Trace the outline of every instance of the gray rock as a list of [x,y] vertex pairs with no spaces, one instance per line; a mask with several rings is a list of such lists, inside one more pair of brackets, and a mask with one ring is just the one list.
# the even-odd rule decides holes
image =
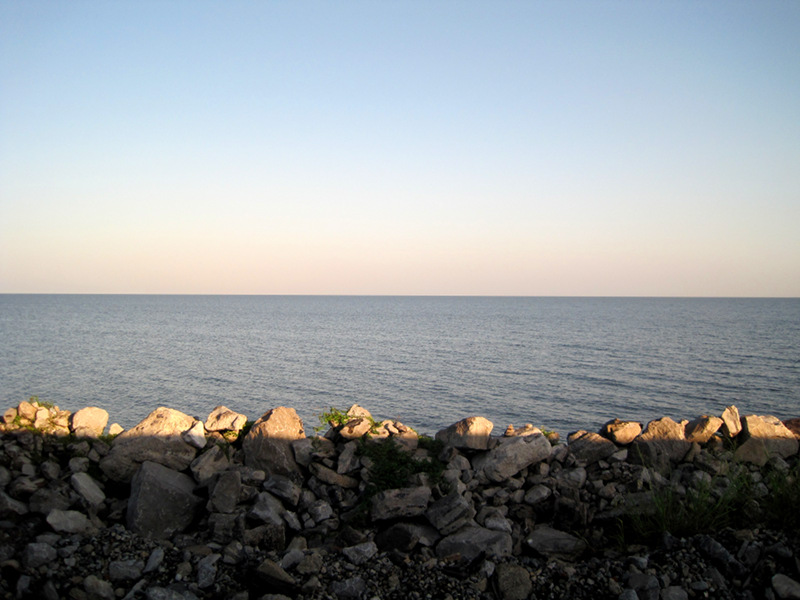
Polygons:
[[135,559],[127,559],[123,560],[118,560],[110,561],[108,565],[108,574],[109,578],[112,582],[121,581],[128,581],[137,580],[142,576],[145,565],[143,561]]
[[[268,492],[261,492],[257,497],[249,513],[250,517],[264,522],[282,526],[284,522],[283,514],[287,511],[280,500]],[[329,515],[324,518],[330,518],[333,514],[332,508]]]
[[296,507],[300,499],[302,488],[289,478],[285,476],[272,474],[264,483],[264,489],[279,498],[283,500],[293,507]]
[[670,586],[660,591],[660,600],[688,600],[689,597],[687,592],[682,588],[678,586]]
[[38,542],[28,543],[25,548],[23,556],[23,561],[26,567],[30,569],[35,569],[39,567],[50,563],[56,560],[58,555],[56,549],[49,544]]
[[352,598],[356,599],[361,598],[362,594],[366,591],[366,583],[361,576],[355,576],[344,580],[331,582],[330,587],[330,592],[337,598]]
[[531,465],[547,459],[551,452],[551,446],[547,438],[542,435],[532,435],[521,437],[503,438],[500,444],[495,448],[473,459],[473,465],[476,471],[481,471],[488,480],[499,483],[505,481]]
[[154,462],[146,461],[133,478],[126,516],[128,528],[141,535],[156,539],[163,539],[183,530],[192,522],[196,509],[201,502],[200,498],[194,495],[194,481],[186,475]]
[[761,440],[766,448],[768,455],[786,458],[797,454],[800,443],[791,431],[777,419],[768,419],[749,414],[741,419],[743,429],[742,434],[746,440],[755,439]]
[[299,473],[299,465],[295,459],[292,444],[295,440],[306,438],[302,422],[294,409],[283,407],[278,407],[269,411],[256,421],[246,436],[243,442],[243,448],[245,455],[245,464],[272,474],[288,475],[292,473]]
[[296,586],[296,582],[294,578],[282,568],[279,564],[272,560],[267,558],[260,563],[255,572],[257,577],[269,586],[273,587],[278,591],[292,590]]
[[11,497],[0,489],[0,516],[20,516],[28,513],[28,506],[24,503]]
[[106,498],[105,494],[94,479],[87,472],[80,472],[72,474],[70,481],[73,488],[84,500],[90,506],[96,508],[103,504]]
[[224,406],[217,406],[210,413],[205,423],[205,429],[209,431],[233,431],[237,432],[242,430],[247,421],[246,415],[233,411]]
[[86,592],[91,600],[115,600],[116,598],[112,584],[105,580],[99,578],[94,575],[88,575],[83,582],[84,588]]
[[229,456],[219,445],[213,445],[191,462],[190,468],[194,478],[199,484],[204,485],[208,483],[215,475],[228,469],[231,465],[231,461]]
[[463,496],[456,492],[448,495],[432,503],[425,512],[425,516],[434,527],[443,535],[448,535],[457,531],[466,525],[470,523],[475,516],[475,511],[471,503],[466,500]]
[[684,458],[692,445],[685,439],[684,427],[667,416],[650,422],[643,433],[636,439],[629,453],[628,461],[637,464],[656,467],[660,470],[666,470],[671,463],[679,462]]
[[54,531],[62,533],[85,533],[93,529],[92,523],[86,515],[77,511],[53,509],[47,516],[46,520]]
[[206,556],[198,562],[197,569],[197,583],[199,588],[204,589],[211,587],[215,581],[217,573],[217,568],[216,564],[222,555],[214,553]]
[[393,489],[380,492],[373,497],[371,505],[371,516],[373,520],[383,520],[404,517],[412,517],[424,514],[428,506],[431,495],[431,489],[424,486],[420,487]]
[[357,454],[358,442],[354,441],[350,441],[344,445],[344,447],[338,458],[337,467],[337,473],[344,475],[353,471],[360,467],[360,458]]
[[773,576],[771,581],[773,589],[781,600],[800,600],[800,583],[783,574],[780,573]]
[[500,597],[504,600],[525,600],[529,595],[532,589],[532,582],[528,570],[522,566],[508,563],[500,563],[495,570],[495,576]]
[[366,563],[376,555],[379,549],[374,541],[368,541],[363,543],[343,548],[342,552],[347,559],[352,563],[356,565],[362,565]]
[[333,470],[319,463],[314,462],[309,465],[309,470],[311,474],[324,483],[348,489],[353,489],[358,487],[359,483],[355,478],[345,475],[340,474]]
[[206,446],[207,442],[205,435],[205,429],[203,423],[199,421],[195,421],[191,427],[186,431],[182,433],[182,438],[185,442],[198,449],[202,449]]
[[567,558],[575,558],[586,550],[586,543],[579,538],[568,533],[554,529],[548,526],[537,526],[527,539],[526,544],[533,550],[543,555]]
[[209,500],[209,510],[213,512],[228,513],[232,513],[235,509],[238,503],[242,487],[241,474],[238,470],[229,470],[221,473],[213,487]]
[[78,437],[87,437],[96,438],[102,435],[105,428],[108,422],[109,416],[108,412],[101,408],[97,407],[87,407],[79,410],[72,415],[71,419],[70,427],[73,433]]
[[570,435],[568,439],[569,444],[568,447],[570,452],[580,464],[588,466],[609,457],[618,451],[616,444],[600,434],[586,431],[580,431]]
[[446,445],[461,449],[480,450],[486,450],[488,447],[489,440],[493,427],[493,423],[484,417],[474,416],[463,419],[436,433],[435,439],[442,442]]
[[465,528],[440,540],[436,548],[436,554],[441,558],[458,555],[464,562],[471,562],[484,552],[487,558],[498,558],[511,555],[513,543],[511,536],[506,533],[487,529],[482,527],[475,526]]
[[144,568],[143,573],[150,573],[156,571],[160,566],[163,561],[165,556],[164,549],[160,547],[157,547],[151,552],[149,556],[146,564]]
[[186,469],[195,458],[196,448],[182,440],[182,434],[193,426],[194,419],[176,410],[160,407],[153,411],[141,422],[132,429],[125,431],[113,440],[110,453],[100,461],[100,467],[109,478],[118,481],[129,481],[142,463],[147,461],[157,463],[178,471]]
[[545,485],[537,484],[530,488],[524,497],[524,503],[531,505],[536,505],[550,497],[552,494],[551,488]]

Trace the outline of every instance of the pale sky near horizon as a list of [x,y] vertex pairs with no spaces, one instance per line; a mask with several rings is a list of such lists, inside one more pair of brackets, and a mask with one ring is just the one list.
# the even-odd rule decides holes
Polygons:
[[0,2],[0,293],[424,294],[626,296],[800,296],[800,2],[634,1],[559,2],[463,1],[222,2],[192,1],[46,2]]

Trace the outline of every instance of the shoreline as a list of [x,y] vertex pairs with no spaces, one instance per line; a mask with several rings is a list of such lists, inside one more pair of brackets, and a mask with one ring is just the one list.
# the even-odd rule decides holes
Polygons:
[[162,406],[126,432],[108,430],[108,412],[91,406],[69,415],[53,406],[23,402],[3,415],[0,461],[0,594],[6,597],[85,598],[403,598],[523,598],[534,597],[613,598],[650,597],[780,598],[800,584],[798,422],[744,415],[731,405],[720,415],[678,422],[666,417],[645,424],[612,419],[598,431],[578,431],[561,440],[531,425],[497,431],[488,419],[470,416],[426,438],[395,420],[377,421],[361,406],[328,413],[328,430],[318,436],[306,431],[293,408],[276,407],[254,422],[226,407],[217,407],[204,422]]

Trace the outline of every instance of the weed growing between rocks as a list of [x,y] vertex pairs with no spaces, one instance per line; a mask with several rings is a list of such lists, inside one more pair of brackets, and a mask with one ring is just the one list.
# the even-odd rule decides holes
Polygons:
[[[439,460],[437,455],[432,454],[432,458],[423,459],[417,458],[392,440],[376,442],[361,437],[357,453],[361,456],[369,459],[369,490],[372,494],[389,489],[401,488],[407,486],[412,476],[416,474],[425,474],[429,477],[430,485],[435,485],[440,482],[446,465]],[[435,441],[428,446],[432,447],[436,445]]]

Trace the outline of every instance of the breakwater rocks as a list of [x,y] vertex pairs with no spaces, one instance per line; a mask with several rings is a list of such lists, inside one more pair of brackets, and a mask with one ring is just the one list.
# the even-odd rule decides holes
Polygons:
[[696,598],[800,598],[800,487],[798,483],[798,422],[739,415],[737,409],[680,423],[666,417],[645,424],[613,419],[597,432],[577,431],[561,442],[532,425],[508,429],[493,437],[493,424],[482,417],[468,417],[427,439],[394,420],[377,421],[362,407],[328,413],[325,434],[310,436],[292,408],[274,407],[256,421],[220,406],[203,421],[168,408],[157,409],[131,430],[107,430],[108,414],[100,408],[86,408],[72,414],[34,400],[7,410],[0,425],[0,593],[5,598],[135,599],[254,598],[453,599],[598,598],[664,600]]

